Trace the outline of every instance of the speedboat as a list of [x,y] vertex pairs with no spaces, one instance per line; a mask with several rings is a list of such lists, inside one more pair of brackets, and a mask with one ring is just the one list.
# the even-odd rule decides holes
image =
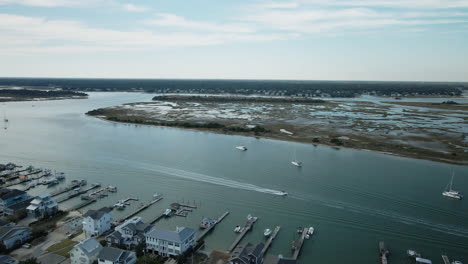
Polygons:
[[116,209],[121,210],[125,209],[125,205],[122,201],[118,201],[114,206]]
[[310,237],[309,233],[308,235],[307,233],[305,236],[305,239],[309,239]]
[[312,227],[311,226],[308,230],[307,234],[311,236],[314,234],[314,228]]
[[164,213],[162,213],[166,216],[170,216],[172,213],[172,209],[166,209]]
[[243,146],[236,146],[235,148],[239,150],[246,151],[247,149],[247,147]]
[[464,264],[460,261],[453,261],[452,264]]
[[247,217],[247,221],[248,219],[249,221],[253,219],[252,215],[249,214]]
[[241,228],[240,226],[236,226],[234,230],[234,232],[239,233],[239,232]]
[[280,191],[279,195],[283,196],[287,196],[288,194],[288,193],[284,191]]
[[293,166],[301,167],[302,165],[302,163],[298,161],[292,161],[291,164],[295,165]]
[[407,251],[407,255],[412,258],[421,257],[421,255],[419,253],[412,249],[408,249]]
[[272,231],[271,229],[265,229],[264,231],[264,235],[265,237],[269,237],[271,235]]

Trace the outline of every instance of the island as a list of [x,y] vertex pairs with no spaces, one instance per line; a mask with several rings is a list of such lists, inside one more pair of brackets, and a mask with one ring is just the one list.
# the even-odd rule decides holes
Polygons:
[[88,97],[88,94],[80,92],[63,90],[59,89],[53,90],[31,89],[23,88],[16,89],[8,88],[0,88],[0,102],[24,101],[45,100],[73,99],[83,99]]

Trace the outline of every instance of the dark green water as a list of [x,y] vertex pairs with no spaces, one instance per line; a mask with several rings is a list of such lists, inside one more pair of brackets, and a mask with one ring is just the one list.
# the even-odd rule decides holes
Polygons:
[[[118,199],[136,195],[143,201],[150,200],[153,193],[162,193],[165,199],[140,215],[147,220],[159,214],[172,202],[195,203],[200,207],[186,218],[175,217],[157,223],[165,227],[188,226],[197,228],[202,216],[216,217],[228,210],[232,212],[207,239],[208,249],[226,249],[235,238],[233,227],[244,223],[246,215],[250,213],[260,218],[253,230],[243,241],[257,242],[263,240],[263,229],[281,225],[281,230],[270,251],[274,254],[290,255],[290,244],[295,235],[296,227],[314,225],[317,234],[305,243],[300,259],[301,263],[378,263],[378,241],[384,240],[391,252],[390,263],[410,263],[405,254],[406,249],[414,248],[435,263],[442,263],[441,254],[447,254],[452,258],[468,261],[468,204],[466,200],[456,201],[442,197],[441,192],[450,179],[451,168],[456,174],[454,183],[457,190],[468,192],[468,167],[464,167],[397,157],[364,151],[348,150],[246,137],[221,135],[177,129],[117,124],[85,116],[86,111],[96,108],[151,99],[152,95],[124,93],[92,93],[89,100],[75,100],[9,103],[2,105],[10,121],[7,130],[0,131],[0,163],[11,161],[21,164],[55,169],[66,172],[68,180],[85,178],[90,182],[116,185],[120,190],[86,209],[115,204]],[[304,165],[301,169],[293,167],[290,162],[294,148]],[[235,145],[247,145],[249,150],[244,152],[234,150]],[[274,194],[285,189],[290,195],[286,199]],[[125,211],[114,213],[117,218],[131,211],[129,207]],[[79,202],[78,198],[65,202],[65,207]],[[31,190],[32,195],[47,190],[38,188]]]

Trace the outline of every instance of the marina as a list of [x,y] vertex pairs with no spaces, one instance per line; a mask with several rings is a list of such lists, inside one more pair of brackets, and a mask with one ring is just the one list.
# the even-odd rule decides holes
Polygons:
[[[143,211],[147,209],[154,204],[162,200],[163,198],[163,197],[159,195],[155,197],[154,198],[154,199],[148,203],[147,204],[143,204],[133,212],[124,217],[120,220],[119,219],[119,223],[121,223],[128,219],[129,219]],[[128,198],[124,201],[128,201],[133,200],[136,198]]]
[[255,216],[248,215],[247,218],[247,220],[245,224],[241,229],[242,230],[240,233],[228,249],[227,252],[232,252],[241,241],[244,237],[253,227],[253,226],[258,219],[258,217],[253,217]]
[[201,240],[214,229],[216,225],[220,223],[225,217],[229,215],[229,211],[226,211],[226,212],[214,221],[214,222],[204,229],[204,231],[198,235],[198,239],[199,241]]
[[272,243],[274,239],[275,239],[281,228],[280,226],[276,226],[272,233],[269,237],[264,247],[261,252],[261,255],[264,256],[268,250]]
[[85,189],[81,190],[82,189],[75,189],[71,191],[68,194],[68,195],[62,198],[57,199],[57,203],[62,203],[73,198],[77,197],[82,194],[84,194],[91,190],[98,188],[101,186],[99,183],[94,183],[89,187]]

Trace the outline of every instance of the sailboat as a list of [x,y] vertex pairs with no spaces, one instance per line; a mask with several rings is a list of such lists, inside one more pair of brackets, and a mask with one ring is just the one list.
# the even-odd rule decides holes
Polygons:
[[293,161],[291,161],[291,164],[295,166],[300,167],[302,166],[302,163],[301,162],[297,160],[296,155],[296,147],[294,150],[294,154]]
[[451,179],[449,183],[445,189],[445,191],[441,194],[444,196],[460,200],[463,198],[463,195],[459,192],[452,189],[453,183],[454,174],[452,170],[452,175]]

